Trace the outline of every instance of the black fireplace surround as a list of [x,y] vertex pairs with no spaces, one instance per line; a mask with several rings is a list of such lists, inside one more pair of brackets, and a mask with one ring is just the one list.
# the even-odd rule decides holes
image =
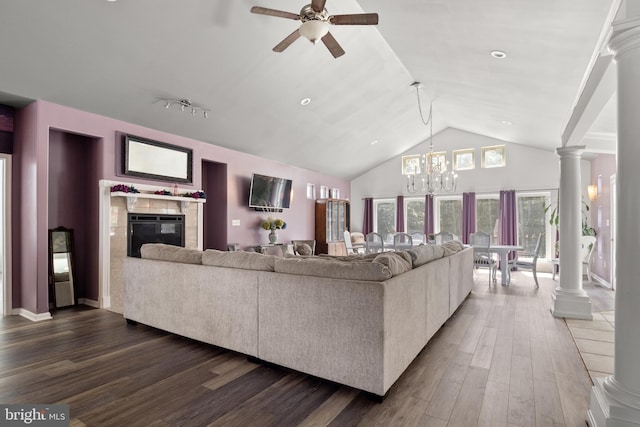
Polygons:
[[141,246],[146,243],[161,243],[185,247],[185,215],[147,214],[138,214],[128,213],[127,242],[127,256],[141,258],[140,251]]

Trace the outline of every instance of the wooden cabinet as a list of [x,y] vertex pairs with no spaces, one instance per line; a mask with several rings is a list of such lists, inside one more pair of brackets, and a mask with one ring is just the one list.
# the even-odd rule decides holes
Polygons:
[[334,255],[346,255],[346,248],[344,244],[344,231],[348,230],[350,226],[350,206],[349,201],[340,199],[322,199],[316,201],[316,220],[315,227],[316,253],[326,253]]

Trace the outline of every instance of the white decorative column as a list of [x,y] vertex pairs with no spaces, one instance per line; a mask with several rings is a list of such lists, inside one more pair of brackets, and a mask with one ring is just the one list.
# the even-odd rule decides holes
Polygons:
[[591,300],[582,287],[582,277],[581,242],[581,183],[580,162],[585,146],[568,146],[556,149],[560,159],[559,225],[560,275],[559,287],[554,291],[552,312],[555,317],[592,320]]
[[615,339],[614,374],[604,379],[597,379],[592,391],[591,404],[588,413],[590,425],[594,427],[623,427],[640,426],[640,330],[639,326],[640,312],[640,263],[637,256],[640,248],[640,185],[640,121],[637,116],[640,109],[640,17],[619,21],[613,25],[613,31],[609,46],[615,55],[617,67],[618,134],[617,149],[617,229],[621,231],[615,236],[616,252],[616,264]]

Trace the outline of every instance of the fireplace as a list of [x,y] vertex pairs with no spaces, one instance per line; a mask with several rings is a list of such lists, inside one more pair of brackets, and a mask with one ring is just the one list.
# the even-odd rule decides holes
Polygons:
[[140,249],[143,244],[148,243],[162,243],[185,247],[185,215],[145,214],[128,213],[127,242],[127,256],[140,258]]

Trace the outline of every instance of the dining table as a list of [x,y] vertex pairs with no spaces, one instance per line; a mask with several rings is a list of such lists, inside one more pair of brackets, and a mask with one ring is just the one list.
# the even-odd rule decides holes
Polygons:
[[497,254],[500,258],[501,283],[504,287],[509,284],[508,259],[509,253],[515,251],[520,251],[524,249],[522,246],[514,245],[490,245],[488,248],[480,246],[474,246],[474,252],[480,252],[484,253],[488,252]]

